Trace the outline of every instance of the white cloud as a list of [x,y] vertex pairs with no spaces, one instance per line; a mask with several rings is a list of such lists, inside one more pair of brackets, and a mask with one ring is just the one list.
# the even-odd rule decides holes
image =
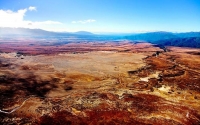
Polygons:
[[83,24],[95,22],[97,20],[91,19],[87,19],[89,20],[82,20],[76,21],[72,21],[72,23],[79,23]]
[[10,10],[0,10],[0,15],[1,19],[0,22],[0,27],[16,27],[17,25],[21,25],[22,21],[23,23],[23,18],[25,14],[27,11],[27,9],[20,9],[22,10],[18,10],[17,12],[14,12]]
[[13,12],[10,10],[3,11],[5,10],[0,10],[0,14],[1,20],[0,21],[2,22],[5,21],[3,22],[9,21],[13,21],[14,18],[14,21],[22,21],[23,20],[23,16],[24,16],[27,10],[28,9],[23,9],[21,10],[16,11],[18,12]]
[[0,18],[1,16],[0,23],[0,27],[15,27],[32,28],[42,28],[43,26],[50,25],[54,25],[63,24],[57,21],[53,21],[49,20],[45,21],[41,21],[35,22],[27,20],[24,20],[24,17],[27,11],[31,11],[36,10],[36,7],[28,7],[30,8],[21,9],[15,12],[10,10],[0,10]]
[[32,6],[31,6],[27,9],[31,11],[36,11],[37,10],[36,7]]

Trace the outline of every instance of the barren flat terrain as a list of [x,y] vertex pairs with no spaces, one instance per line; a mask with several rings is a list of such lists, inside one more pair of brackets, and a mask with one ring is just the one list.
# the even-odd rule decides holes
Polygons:
[[70,43],[63,45],[56,46],[50,44],[43,46],[36,42],[15,42],[1,43],[0,50],[0,124],[32,124],[36,125],[45,124],[51,125],[78,124],[88,124],[92,125],[101,124],[159,124],[177,125],[181,124],[186,125],[200,125],[200,49],[169,47],[162,49],[149,43],[134,43],[130,41],[125,41],[115,42],[109,41],[107,42],[94,42]]

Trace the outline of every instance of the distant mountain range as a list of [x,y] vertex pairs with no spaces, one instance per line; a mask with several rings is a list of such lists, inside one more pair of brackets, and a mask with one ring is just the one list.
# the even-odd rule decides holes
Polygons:
[[151,43],[160,45],[165,46],[172,46],[187,47],[200,48],[200,32],[193,32],[179,33],[163,32],[150,32],[148,33],[136,34],[128,36],[125,36],[126,39],[133,40],[142,40],[147,41]]
[[47,31],[40,29],[36,29],[20,28],[1,28],[0,26],[0,36],[11,35],[18,35],[25,36],[29,35],[34,36],[40,36],[55,35],[67,35],[65,36],[72,35],[93,35],[95,34],[86,31],[70,32],[57,32]]
[[165,39],[151,42],[151,43],[156,44],[163,46],[172,46],[185,47],[200,48],[200,37],[185,37],[183,38],[177,38]]
[[87,31],[77,31],[79,32],[74,32],[74,34],[81,35],[96,35],[92,33]]
[[33,29],[19,28],[0,28],[0,37],[4,37],[7,36],[5,37],[12,36],[10,37],[19,36],[30,36],[45,35],[50,35],[54,34],[54,33],[39,29]]
[[133,35],[125,36],[126,39],[135,40],[142,40],[152,42],[162,40],[164,40],[177,38],[181,38],[196,37],[200,37],[200,32],[193,32],[179,33],[165,32],[161,31],[163,32],[153,32],[145,33],[135,34]]
[[111,40],[115,41],[122,40],[129,40],[133,41],[140,40],[164,46],[172,46],[189,47],[200,48],[200,32],[189,32],[181,33],[163,32],[156,32],[140,33],[112,35],[102,35],[94,34],[90,32],[85,31],[71,32],[55,32],[47,31],[40,29],[36,29],[18,28],[0,28],[0,36],[1,38],[6,37],[12,37],[10,38],[17,36],[24,37],[22,36],[35,37],[39,37],[37,36],[46,37],[44,38],[52,36],[55,38],[57,37],[57,38],[61,37],[64,38],[71,37],[85,40],[102,41]]

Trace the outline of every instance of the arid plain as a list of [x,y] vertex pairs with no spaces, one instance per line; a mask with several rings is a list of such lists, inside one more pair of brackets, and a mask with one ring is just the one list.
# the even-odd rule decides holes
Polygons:
[[76,124],[85,124],[89,125],[106,124],[138,124],[143,124],[194,125],[200,124],[200,50],[198,49],[175,47],[160,48],[149,43],[141,42],[122,41],[114,42],[110,41],[106,42],[94,42],[70,43],[56,46],[50,44],[43,46],[36,42],[34,44],[31,42],[15,42],[1,43],[0,50],[0,124],[32,124],[36,125],[43,124],[53,125]]

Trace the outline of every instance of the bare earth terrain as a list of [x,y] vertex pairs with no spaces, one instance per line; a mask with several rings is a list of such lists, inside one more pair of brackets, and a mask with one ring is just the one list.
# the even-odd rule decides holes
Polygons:
[[130,124],[144,125],[142,124],[167,125],[200,125],[200,49],[172,47],[168,47],[164,50],[147,43],[133,43],[129,41],[113,42],[109,42],[103,43],[94,42],[72,43],[58,46],[50,45],[41,46],[39,43],[23,42],[18,42],[0,43],[0,123],[5,125],[10,124],[56,125],[81,124],[90,125],[111,124],[109,125],[117,124],[121,125]]

